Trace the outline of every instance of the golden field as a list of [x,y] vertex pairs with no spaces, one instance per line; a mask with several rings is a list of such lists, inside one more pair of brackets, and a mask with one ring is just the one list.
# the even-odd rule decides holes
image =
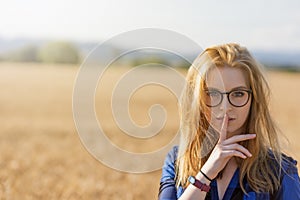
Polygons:
[[[30,64],[0,63],[0,151],[0,199],[116,199],[156,199],[159,186],[160,171],[142,174],[134,174],[119,172],[104,165],[87,152],[77,133],[73,119],[72,110],[72,93],[79,66]],[[146,140],[130,137],[122,133],[113,120],[109,104],[109,100],[114,84],[128,69],[125,67],[109,70],[98,86],[96,94],[96,113],[108,138],[115,144],[126,150],[134,152],[146,152],[153,151],[165,145],[172,139],[178,128],[178,114],[176,98],[167,90],[156,85],[146,86],[132,95],[133,99],[129,104],[129,108],[133,121],[142,126],[149,123],[148,109],[154,104],[158,103],[164,106],[168,114],[166,125],[159,134]],[[296,159],[300,161],[300,96],[299,92],[300,86],[300,74],[283,72],[268,72],[268,77],[272,91],[271,111],[282,132],[289,139],[289,144],[284,143],[284,150]],[[159,67],[155,73],[160,73]],[[181,74],[187,73],[182,69]]]

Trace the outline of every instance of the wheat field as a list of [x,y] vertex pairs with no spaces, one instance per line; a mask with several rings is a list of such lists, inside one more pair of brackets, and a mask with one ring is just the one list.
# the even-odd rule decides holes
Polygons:
[[[72,110],[72,92],[79,66],[9,63],[0,63],[0,151],[0,199],[116,199],[156,199],[159,186],[160,170],[142,174],[136,174],[120,172],[104,165],[87,152],[77,133],[73,119]],[[165,89],[158,86],[146,86],[139,92],[133,94],[133,99],[129,104],[132,118],[137,124],[142,125],[149,123],[149,117],[146,112],[152,104],[158,103],[164,106],[168,113],[166,124],[158,135],[147,140],[142,140],[130,137],[122,133],[113,120],[109,105],[109,99],[114,83],[129,69],[125,67],[118,67],[110,70],[102,81],[97,89],[95,109],[98,117],[103,123],[103,128],[109,139],[115,144],[129,151],[138,152],[149,152],[166,145],[172,138],[178,127],[178,114],[176,98]],[[290,143],[283,143],[284,151],[300,161],[300,146],[298,142],[300,138],[300,96],[299,92],[300,86],[300,74],[284,72],[267,72],[272,92],[271,111],[278,125]],[[181,69],[180,73],[185,75],[186,71]],[[159,67],[155,73],[161,73]]]

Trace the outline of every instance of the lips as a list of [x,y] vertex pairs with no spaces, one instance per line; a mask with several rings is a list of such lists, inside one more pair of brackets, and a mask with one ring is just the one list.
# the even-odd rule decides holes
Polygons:
[[[224,118],[225,117],[219,117],[215,118],[218,120],[222,120],[223,122]],[[229,121],[235,120],[235,118],[233,117],[229,117],[228,120]]]

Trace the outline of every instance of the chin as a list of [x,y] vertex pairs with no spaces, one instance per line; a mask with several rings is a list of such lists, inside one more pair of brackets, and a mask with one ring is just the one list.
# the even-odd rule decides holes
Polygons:
[[231,135],[231,136],[239,134],[243,134],[243,129],[244,131],[243,126],[238,126],[240,127],[228,127],[227,132],[232,134]]
[[[227,134],[228,132],[230,136],[231,136],[238,134],[242,134],[238,131],[243,129],[242,128],[241,126],[237,126],[233,124],[228,124],[227,129]],[[221,131],[222,123],[217,122],[214,122],[210,123],[210,126],[215,130],[219,132]]]

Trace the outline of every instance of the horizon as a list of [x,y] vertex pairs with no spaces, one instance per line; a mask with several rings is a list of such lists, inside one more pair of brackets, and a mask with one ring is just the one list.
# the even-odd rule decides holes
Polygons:
[[[70,42],[74,44],[86,44],[95,45],[95,46],[102,43],[106,41],[107,40],[99,40],[97,41],[96,39],[92,40],[85,40],[65,38],[38,37],[40,38],[28,37],[24,36],[18,37],[19,36],[13,37],[4,37],[0,35],[0,41],[10,42],[25,41],[29,43],[27,44],[33,44],[33,45],[39,42],[54,42],[59,41]],[[292,49],[272,48],[268,49],[270,48],[255,47],[251,48],[246,46],[251,52],[253,51],[261,53],[275,53],[292,54],[296,54],[300,53],[300,46],[299,49]],[[243,46],[245,46],[243,43],[235,42]],[[230,41],[227,42],[230,43]],[[205,47],[206,48],[210,46]]]

